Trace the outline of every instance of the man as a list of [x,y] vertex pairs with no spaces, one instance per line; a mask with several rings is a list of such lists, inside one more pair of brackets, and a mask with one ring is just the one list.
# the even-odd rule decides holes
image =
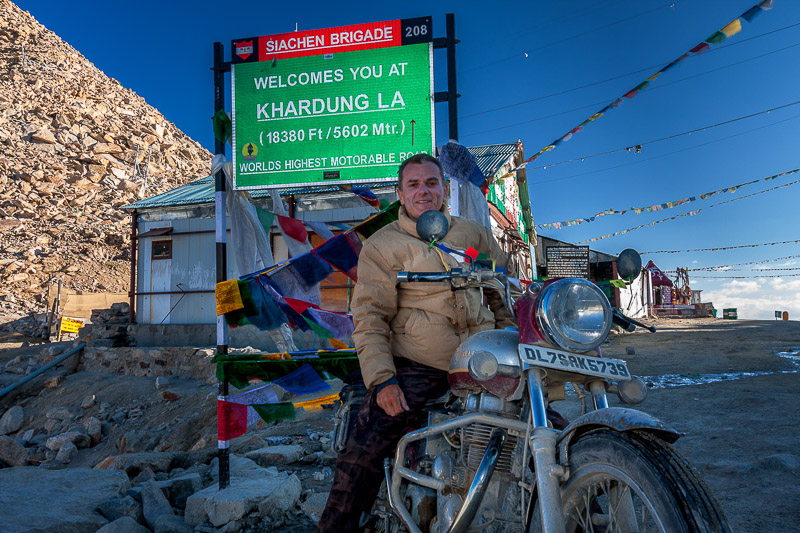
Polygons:
[[420,415],[426,402],[444,394],[448,390],[447,373],[450,360],[457,346],[471,335],[480,331],[515,325],[511,313],[503,306],[501,293],[491,290],[484,290],[490,308],[485,308],[480,288],[452,290],[450,282],[397,284],[397,271],[442,271],[460,264],[458,258],[422,241],[416,231],[416,220],[425,211],[439,210],[448,218],[449,230],[442,242],[450,249],[463,251],[471,247],[486,254],[500,266],[508,267],[506,257],[487,228],[468,220],[450,216],[444,203],[447,188],[439,160],[427,154],[417,154],[400,164],[397,190],[401,206],[398,220],[381,229],[365,242],[359,257],[358,274],[352,305],[355,328],[353,336],[364,381],[368,391],[345,449],[338,457],[332,489],[319,525],[320,532],[341,532],[358,531],[362,513],[369,512],[382,482],[384,458],[393,456],[397,442],[407,432],[421,425]]

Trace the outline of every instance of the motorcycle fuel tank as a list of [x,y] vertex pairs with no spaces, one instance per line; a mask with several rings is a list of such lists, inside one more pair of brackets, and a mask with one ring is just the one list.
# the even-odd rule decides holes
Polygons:
[[507,330],[489,330],[475,334],[459,345],[451,359],[448,377],[451,390],[457,396],[465,397],[470,392],[484,390],[501,398],[508,399],[516,394],[521,384],[521,365],[518,353],[519,337],[517,331]]

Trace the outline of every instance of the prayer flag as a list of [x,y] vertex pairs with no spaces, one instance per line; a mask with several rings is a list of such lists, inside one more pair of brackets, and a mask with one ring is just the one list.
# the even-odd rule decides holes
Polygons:
[[352,280],[357,281],[357,264],[362,245],[360,240],[353,230],[341,233],[314,249],[312,253],[332,266],[348,275]]
[[307,241],[308,237],[307,231],[301,221],[286,216],[276,215],[278,219],[278,223],[285,234],[286,235],[299,242],[304,243]]
[[217,417],[218,441],[228,441],[245,434],[247,429],[247,406],[218,399],[217,404]]
[[231,136],[232,128],[231,120],[227,113],[221,109],[212,117],[212,123],[215,139],[225,144]]
[[703,53],[710,49],[710,45],[705,42],[701,42],[701,43],[697,45],[693,48],[689,52],[698,55]]
[[312,366],[305,364],[300,368],[283,377],[276,380],[273,383],[296,395],[306,394],[330,389],[330,385],[326,384]]
[[709,44],[717,44],[723,41],[727,38],[727,35],[721,31],[718,31],[705,39],[705,42]]
[[330,332],[331,337],[338,339],[342,339],[352,335],[354,329],[351,316],[315,308],[309,308],[303,316],[311,316],[316,324],[323,327]]
[[270,296],[266,292],[263,287],[257,280],[251,278],[241,281],[247,284],[253,304],[253,313],[244,312],[248,322],[263,331],[278,328],[287,321],[287,318]]
[[243,308],[243,304],[238,286],[238,280],[235,279],[222,282],[216,284],[215,288],[216,308],[216,314],[219,316]]
[[259,221],[263,227],[268,237],[272,231],[272,227],[275,215],[274,213],[264,210],[254,205],[257,215]]
[[737,18],[732,21],[727,25],[720,30],[721,32],[725,34],[727,38],[729,38],[736,34],[740,32],[742,28],[741,24],[741,20]]
[[400,204],[398,201],[391,204],[386,208],[354,227],[357,232],[364,236],[364,240],[368,238],[382,227],[398,219],[398,215]]

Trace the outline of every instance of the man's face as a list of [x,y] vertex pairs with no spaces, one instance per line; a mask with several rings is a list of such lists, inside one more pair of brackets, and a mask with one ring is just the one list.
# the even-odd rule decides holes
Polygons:
[[407,213],[411,219],[416,220],[423,213],[430,210],[439,210],[442,206],[445,193],[445,187],[437,165],[431,162],[427,162],[420,164],[409,164],[403,169],[402,182],[402,189],[397,189],[400,202],[405,208]]

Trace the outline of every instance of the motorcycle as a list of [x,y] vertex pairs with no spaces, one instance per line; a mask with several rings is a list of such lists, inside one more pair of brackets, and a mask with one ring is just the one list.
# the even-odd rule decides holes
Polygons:
[[[398,272],[398,283],[449,281],[455,287],[491,287],[503,291],[507,307],[517,312],[518,330],[490,330],[473,335],[457,348],[449,368],[450,397],[428,406],[426,425],[401,437],[393,460],[385,459],[385,484],[364,527],[375,531],[453,533],[488,531],[509,533],[622,532],[731,532],[717,500],[691,465],[671,445],[682,435],[649,415],[631,408],[609,407],[607,394],[615,391],[623,402],[636,405],[646,398],[646,383],[631,375],[625,361],[604,357],[599,350],[615,322],[628,331],[637,326],[653,329],[614,311],[600,288],[583,278],[565,278],[532,284],[514,303],[509,281],[489,265],[477,261],[451,271],[426,273]],[[568,384],[581,399],[582,413],[560,431],[547,422],[550,403],[565,399]],[[343,448],[351,412],[356,412],[364,389],[345,387],[336,416],[335,448]],[[439,213],[431,210],[420,217],[416,228],[422,239],[434,245],[447,234],[447,220]],[[627,272],[620,272],[621,277],[637,274],[642,264],[636,253]],[[589,397],[594,410],[585,410]]]

